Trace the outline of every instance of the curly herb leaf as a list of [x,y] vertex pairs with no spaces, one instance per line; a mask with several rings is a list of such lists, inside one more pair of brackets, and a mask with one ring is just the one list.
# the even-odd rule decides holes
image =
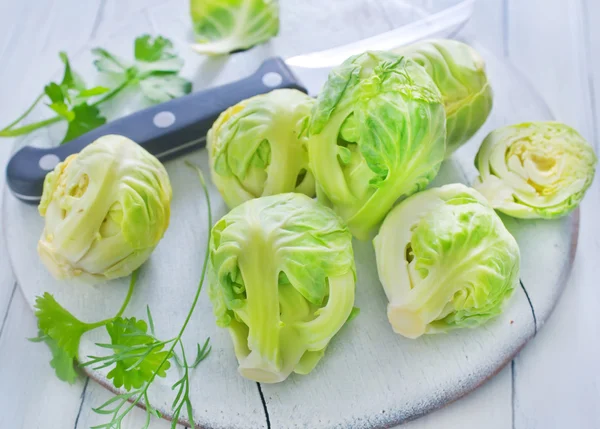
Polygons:
[[155,374],[161,377],[166,377],[166,371],[172,366],[168,360],[171,355],[171,351],[163,351],[165,343],[157,340],[151,335],[147,333],[148,329],[148,324],[144,320],[133,318],[117,318],[105,326],[110,336],[112,347],[119,355],[115,362],[115,366],[108,374],[108,378],[113,380],[114,386],[118,388],[123,387],[127,390],[140,387]]

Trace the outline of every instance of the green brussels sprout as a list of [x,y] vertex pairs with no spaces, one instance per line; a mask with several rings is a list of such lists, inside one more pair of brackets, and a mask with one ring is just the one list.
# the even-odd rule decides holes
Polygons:
[[265,42],[279,33],[279,8],[277,0],[190,0],[190,11],[194,30],[196,34],[197,43],[191,46],[199,53],[210,55],[220,55],[240,50],[248,49],[254,46]]
[[519,281],[520,254],[517,242],[505,227],[499,217],[478,192],[461,184],[454,184],[427,190],[412,196],[397,205],[388,215],[374,241],[378,273],[389,301],[387,312],[388,318],[395,332],[409,338],[416,338],[424,334],[443,332],[456,328],[475,327],[498,315]]
[[484,61],[476,51],[466,44],[455,40],[443,39],[439,40],[430,40],[401,48],[396,51],[400,54],[405,55],[425,68],[441,92],[446,114],[446,157],[450,156],[455,150],[468,141],[485,122],[492,108],[493,96],[491,87],[486,74]]
[[475,163],[480,174],[473,186],[487,198],[492,207],[508,215],[518,218],[543,218],[550,219],[565,216],[577,207],[593,180],[597,158],[591,145],[574,129],[564,124],[556,122],[528,122],[499,128],[493,131],[485,138],[477,154]]
[[232,208],[250,199],[287,192],[297,192],[311,196],[315,196],[315,181],[308,164],[308,152],[305,144],[306,138],[301,136],[309,118],[314,100],[300,91],[291,89],[281,89],[250,98],[241,102],[222,113],[209,131],[207,138],[212,180],[228,206]]
[[58,279],[76,279],[86,282],[99,282],[129,275],[147,259],[164,234],[169,224],[172,191],[168,175],[164,167],[154,156],[126,137],[115,135],[107,135],[98,139],[77,154],[68,157],[46,176],[39,211],[45,219],[45,226],[38,244],[38,253],[49,271]]
[[302,194],[287,193],[250,200],[232,210],[213,226],[210,245],[209,294],[218,325],[229,329],[242,376],[259,382],[272,383],[283,381],[293,372],[305,375],[314,368],[321,358],[328,343],[351,316],[355,293],[355,268],[350,231],[331,210]]
[[389,52],[368,52],[350,58],[331,72],[312,113],[308,142],[311,169],[318,183],[317,192],[320,201],[331,206],[347,222],[352,234],[364,240],[382,220],[399,198],[410,195],[424,188],[437,174],[445,154],[445,115],[440,92],[425,70],[413,61]]

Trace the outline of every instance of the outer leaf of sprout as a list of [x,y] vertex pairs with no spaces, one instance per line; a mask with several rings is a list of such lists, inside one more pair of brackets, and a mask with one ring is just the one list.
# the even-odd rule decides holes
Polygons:
[[389,213],[374,241],[379,276],[389,301],[388,318],[395,332],[410,338],[416,338],[427,333],[443,332],[457,328],[477,326],[499,314],[518,283],[520,259],[519,249],[516,241],[504,226],[500,218],[478,192],[463,185],[453,184],[421,192],[403,201]]
[[450,155],[459,147],[468,141],[485,122],[492,108],[493,98],[492,90],[486,74],[484,61],[476,51],[466,44],[455,40],[442,39],[440,40],[430,40],[401,48],[395,51],[410,58],[425,68],[441,92],[446,114],[446,156]]
[[320,201],[328,203],[344,219],[355,236],[364,240],[382,220],[398,199],[423,189],[437,173],[444,157],[445,147],[445,116],[440,93],[431,78],[417,63],[390,52],[369,52],[349,58],[340,66],[332,70],[313,110],[308,141],[311,169],[319,185],[317,193]]
[[298,192],[313,196],[315,192],[314,176],[309,171],[306,138],[301,135],[314,103],[313,99],[298,90],[288,89],[280,89],[242,101],[221,114],[208,133],[207,144],[210,158],[211,174],[213,182],[230,208],[234,207],[252,198],[289,192]]
[[[219,325],[228,327],[234,344],[234,349],[240,365],[239,370],[244,377],[261,382],[273,383],[282,381],[293,371],[305,373],[311,370],[321,358],[323,350],[348,319],[353,310],[355,275],[351,235],[340,219],[330,210],[320,205],[305,195],[288,193],[251,200],[237,207],[219,221],[213,228],[210,253],[211,269],[209,293]],[[244,285],[243,293],[236,292],[233,287],[240,282]]]
[[475,162],[480,174],[474,185],[488,200],[495,209],[517,218],[555,218],[567,215],[577,207],[593,180],[597,159],[592,147],[579,133],[567,125],[555,122],[530,122],[505,127],[495,130],[487,136],[479,150]]
[[264,42],[277,35],[279,30],[279,8],[277,0],[190,0],[190,10],[197,41],[198,42],[191,47],[199,53],[210,55],[218,55],[227,54],[233,51],[247,49]]
[[45,227],[38,245],[38,251],[43,262],[56,278],[76,278],[84,281],[95,282],[128,275],[146,260],[163,235],[169,223],[170,205],[172,191],[166,170],[157,159],[131,140],[121,136],[107,135],[97,140],[77,154],[69,157],[46,176],[39,212],[45,219]]

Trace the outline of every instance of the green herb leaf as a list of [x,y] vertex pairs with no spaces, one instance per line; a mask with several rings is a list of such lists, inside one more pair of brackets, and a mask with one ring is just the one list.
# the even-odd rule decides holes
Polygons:
[[140,87],[145,96],[149,99],[157,103],[167,101],[174,98],[177,98],[190,93],[192,88],[192,83],[177,75],[152,75],[140,81]]
[[86,104],[81,104],[74,107],[72,111],[73,115],[73,119],[71,119],[65,136],[61,144],[63,144],[76,138],[106,123],[106,118],[101,115],[99,109],[94,106]]
[[136,60],[149,62],[153,62],[170,57],[176,56],[171,51],[173,44],[169,39],[159,36],[153,38],[147,34],[136,38],[134,45],[134,53]]
[[66,53],[61,51],[59,54],[59,56],[65,67],[62,80],[60,85],[69,89],[81,90],[85,90],[85,84],[82,78],[78,74],[73,71],[71,67],[70,62]]
[[207,358],[212,349],[212,347],[210,344],[210,337],[208,337],[202,347],[201,348],[199,342],[197,345],[197,355],[195,360],[190,367],[195,369],[198,365],[200,363]]
[[78,376],[75,370],[75,362],[74,357],[69,354],[65,349],[59,346],[58,342],[48,336],[44,336],[44,341],[48,346],[51,352],[52,356],[50,363],[51,367],[54,368],[56,376],[61,380],[70,384],[74,384]]
[[154,373],[161,377],[166,377],[166,372],[170,367],[170,362],[164,359],[172,353],[163,350],[165,343],[158,341],[152,336],[147,333],[148,326],[144,320],[133,318],[117,318],[105,327],[109,333],[115,354],[112,359],[116,365],[108,374],[108,378],[113,380],[113,384],[118,388],[124,386],[127,391],[133,387],[138,388],[153,377]]
[[64,350],[67,355],[73,358],[77,355],[80,341],[82,335],[89,330],[93,329],[95,326],[83,322],[78,319],[58,303],[52,295],[47,292],[40,296],[36,297],[36,301],[34,306],[39,328],[42,333],[55,341],[58,347]]
[[96,56],[96,58],[93,63],[97,70],[100,72],[111,74],[120,74],[124,72],[128,67],[125,60],[122,59],[115,55],[110,53],[106,50],[98,47],[91,50],[92,54]]
[[91,51],[96,57],[94,63],[98,71],[116,77],[122,81],[119,91],[130,85],[139,83],[142,93],[151,101],[157,103],[166,101],[190,93],[192,89],[191,82],[177,75],[183,65],[183,60],[174,53],[172,41],[161,36],[153,37],[147,34],[136,38],[134,45],[134,63],[128,62],[101,48],[96,48]]

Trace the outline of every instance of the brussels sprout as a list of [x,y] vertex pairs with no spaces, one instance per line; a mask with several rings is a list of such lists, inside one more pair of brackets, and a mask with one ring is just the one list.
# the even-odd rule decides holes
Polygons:
[[226,54],[234,51],[248,49],[277,35],[279,30],[279,8],[277,0],[190,0],[190,11],[198,44],[191,45],[199,54],[216,55]]
[[456,328],[477,326],[502,312],[503,305],[518,283],[520,258],[518,245],[499,217],[478,192],[459,183],[427,190],[408,198],[393,209],[386,218],[374,242],[378,272],[389,301],[387,314],[394,331],[408,338],[417,338],[423,334],[443,332]]
[[45,219],[45,227],[38,244],[38,252],[44,264],[55,277],[61,279],[77,279],[86,282],[97,282],[129,275],[147,259],[166,231],[169,223],[172,190],[166,170],[158,160],[140,146],[123,136],[108,135],[100,138],[82,150],[79,154],[71,155],[46,176],[39,211]]
[[476,157],[475,163],[480,174],[473,186],[487,198],[492,207],[508,215],[519,218],[555,218],[567,215],[577,207],[593,180],[597,159],[592,147],[579,133],[567,125],[556,122],[529,122],[500,128],[490,133],[483,142]]
[[289,193],[250,200],[232,210],[215,225],[212,231],[210,247],[210,275],[209,294],[218,325],[229,329],[239,363],[239,371],[244,377],[260,382],[271,383],[283,381],[292,372],[306,374],[314,368],[323,355],[326,346],[348,319],[352,312],[355,292],[355,268],[350,233],[339,218],[330,210],[304,195]]
[[441,92],[447,118],[446,127],[446,156],[450,155],[459,147],[468,141],[485,122],[492,108],[493,94],[486,75],[484,61],[476,51],[466,44],[453,40],[444,39],[426,41],[401,48],[397,52],[408,57],[424,67]]
[[207,137],[212,179],[228,206],[232,208],[252,198],[288,192],[297,192],[312,196],[316,193],[314,178],[308,169],[308,154],[304,138],[301,134],[307,123],[314,100],[298,90],[280,89],[245,100],[223,112],[210,130]]
[[424,188],[437,174],[445,153],[445,115],[440,92],[424,69],[413,61],[389,52],[368,52],[350,58],[331,71],[312,114],[308,142],[311,169],[318,183],[317,194],[321,201],[331,205],[348,224],[353,234],[364,240],[373,228],[377,226],[400,197],[407,196]]

